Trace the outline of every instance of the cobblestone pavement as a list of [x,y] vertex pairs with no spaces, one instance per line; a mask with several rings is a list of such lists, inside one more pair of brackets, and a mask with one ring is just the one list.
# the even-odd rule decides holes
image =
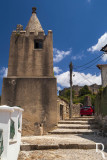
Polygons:
[[[57,150],[42,150],[30,152],[21,151],[23,152],[21,152],[18,160],[103,160],[102,154],[100,153],[96,153],[96,150],[79,150],[75,149],[77,150],[73,149],[74,150],[69,149],[65,150],[60,150],[61,149]],[[107,160],[107,154],[105,151],[104,154]]]

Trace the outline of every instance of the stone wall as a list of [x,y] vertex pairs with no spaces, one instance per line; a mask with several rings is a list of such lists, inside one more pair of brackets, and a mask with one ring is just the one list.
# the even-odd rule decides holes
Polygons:
[[[8,63],[8,77],[12,76],[23,77],[39,77],[46,76],[53,77],[53,36],[52,31],[48,31],[48,35],[44,37],[44,33],[38,33],[38,36],[35,36],[35,34],[31,32],[29,36],[26,36],[26,32],[24,31],[20,31],[19,33],[15,32],[12,33],[10,44],[9,65]],[[39,40],[39,39],[43,41],[43,49],[35,49],[34,46],[34,40],[37,40],[35,39]]]
[[71,117],[80,117],[80,104],[72,104],[71,115]]
[[[62,101],[59,97],[57,100],[57,114],[58,122],[60,120],[69,119],[69,104],[63,100]],[[61,106],[62,108],[62,114],[61,111]]]
[[107,115],[107,87],[105,88],[104,89],[104,90],[100,92],[99,93],[96,98],[95,106],[95,110],[97,115],[102,115],[103,117]]
[[29,131],[25,133],[27,134],[36,134],[36,131],[38,132],[35,128],[43,126],[43,132],[44,134],[51,129],[57,124],[57,105],[56,103],[57,95],[56,78],[4,78],[3,82],[2,97],[2,102],[1,100],[2,105],[17,106],[21,106],[25,111],[23,115],[23,125],[24,130],[30,129],[29,127],[31,127],[33,132],[32,133]]
[[105,88],[104,89],[104,90],[100,92],[99,93],[96,98],[95,105],[95,117],[98,122],[101,129],[106,133],[107,133],[107,87]]

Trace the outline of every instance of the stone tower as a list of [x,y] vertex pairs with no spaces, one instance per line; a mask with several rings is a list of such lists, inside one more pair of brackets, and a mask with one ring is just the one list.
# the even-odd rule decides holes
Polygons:
[[24,115],[28,113],[29,113],[30,118],[31,116],[34,121],[34,127],[38,128],[40,126],[38,125],[43,126],[44,133],[51,129],[56,125],[57,121],[57,104],[56,106],[57,98],[57,94],[56,79],[53,75],[53,35],[51,30],[48,31],[48,35],[45,35],[44,31],[37,17],[36,13],[36,9],[34,6],[32,9],[32,15],[25,30],[23,30],[23,26],[21,25],[17,25],[16,31],[13,31],[11,37],[10,44],[10,48],[8,68],[8,74],[7,78],[4,78],[3,81],[2,96],[1,101],[2,105],[16,106],[20,106],[25,109],[24,114]]

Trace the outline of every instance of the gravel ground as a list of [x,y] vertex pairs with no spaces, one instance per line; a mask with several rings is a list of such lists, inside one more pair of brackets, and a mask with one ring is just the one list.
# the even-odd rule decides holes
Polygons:
[[[96,150],[78,150],[72,149],[74,150],[69,149],[65,150],[60,150],[60,149],[58,150],[44,150],[29,152],[20,152],[19,159],[17,160],[103,160],[102,154],[100,153],[96,153]],[[107,160],[107,152],[103,152],[106,158]]]

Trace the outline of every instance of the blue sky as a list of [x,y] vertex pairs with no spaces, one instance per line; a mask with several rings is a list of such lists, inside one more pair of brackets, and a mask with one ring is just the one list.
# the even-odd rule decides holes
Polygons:
[[[0,23],[1,21],[0,28],[0,94],[1,92],[2,84],[2,80],[3,76],[6,76],[8,65],[10,38],[12,31],[16,29],[16,24],[23,24],[24,30],[31,16],[31,12],[32,12],[31,8],[36,5],[37,9],[37,15],[46,34],[47,34],[49,29],[53,30],[53,35],[54,57],[54,71],[57,78],[58,84],[58,88],[61,89],[65,87],[69,87],[69,63],[72,61],[74,67],[73,82],[74,85],[83,85],[85,84],[90,85],[94,83],[100,84],[101,82],[100,70],[97,69],[96,64],[100,64],[107,63],[107,56],[102,57],[97,63],[97,61],[89,65],[85,66],[85,68],[75,66],[80,66],[88,62],[102,54],[99,50],[107,43],[107,23],[106,19],[107,11],[107,0],[31,0],[17,0],[19,1],[14,0],[8,1],[5,0],[1,2],[0,13]],[[92,65],[88,70],[86,67]]]

